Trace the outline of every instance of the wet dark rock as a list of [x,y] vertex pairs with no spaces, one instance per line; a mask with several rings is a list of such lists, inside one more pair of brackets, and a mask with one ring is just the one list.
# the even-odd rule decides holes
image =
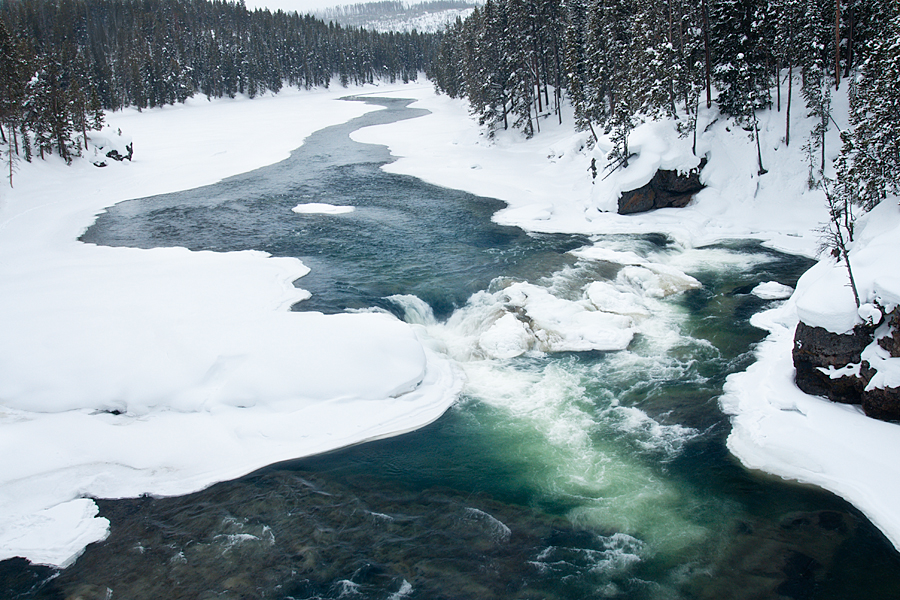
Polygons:
[[[130,143],[125,146],[127,152],[124,154],[120,153],[118,150],[114,149],[107,152],[106,156],[120,162],[126,160],[131,161],[133,156],[133,144]],[[106,166],[105,163],[102,165],[96,165],[99,166]]]
[[[689,596],[704,600],[718,600],[725,598],[732,600],[798,600],[816,597],[826,583],[829,573],[841,559],[841,547],[857,530],[859,522],[852,514],[828,510],[788,513],[775,525],[750,518],[737,522],[733,534],[733,543],[713,567],[711,580],[704,586],[689,590]],[[716,577],[718,573],[727,573],[727,577]]]
[[900,357],[900,307],[896,307],[892,312],[887,315],[890,328],[890,334],[886,336],[879,338],[878,342],[881,347],[889,352],[892,357]]
[[814,559],[800,552],[793,552],[788,556],[782,571],[786,578],[776,589],[778,594],[794,599],[811,598],[815,589],[815,580],[816,572],[821,570],[821,565]]
[[875,388],[863,392],[862,397],[862,407],[867,416],[888,421],[900,421],[900,388]]
[[704,186],[700,181],[700,173],[706,164],[705,157],[698,167],[685,174],[670,170],[658,170],[649,183],[637,189],[624,192],[618,201],[618,214],[632,214],[667,207],[681,208],[687,205],[696,193],[702,190]]
[[798,387],[807,394],[824,396],[835,402],[859,404],[865,383],[860,377],[848,376],[833,379],[819,369],[840,369],[850,364],[859,364],[861,360],[861,352],[873,341],[873,327],[860,325],[848,334],[835,334],[823,328],[810,326],[801,321],[796,328],[792,355],[796,371],[795,380]]
[[[795,332],[793,355],[793,362],[796,370],[795,379],[797,386],[807,394],[823,396],[833,401],[861,405],[866,415],[880,420],[900,421],[900,388],[875,388],[867,390],[867,386],[876,372],[861,356],[862,351],[873,342],[875,325],[859,325],[849,334],[834,334],[822,328],[809,326],[800,321]],[[879,345],[887,350],[895,357],[900,355],[900,309],[895,309],[889,316],[891,327],[890,334],[878,340]],[[821,370],[830,368],[840,369],[848,365],[860,365],[859,374],[832,378]]]

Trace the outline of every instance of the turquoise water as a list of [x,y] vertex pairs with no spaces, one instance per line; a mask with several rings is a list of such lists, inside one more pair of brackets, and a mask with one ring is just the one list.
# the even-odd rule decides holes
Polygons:
[[[59,572],[14,561],[0,562],[0,596],[27,598],[510,598],[818,598],[896,598],[900,589],[900,558],[884,537],[851,506],[827,493],[743,469],[724,449],[730,425],[716,403],[726,376],[750,365],[752,347],[764,334],[747,323],[751,314],[771,305],[749,293],[758,282],[793,284],[809,263],[742,240],[701,249],[681,248],[662,236],[535,236],[489,222],[500,203],[379,171],[389,157],[383,148],[352,143],[346,134],[361,125],[416,116],[399,101],[377,101],[388,108],[316,134],[286,162],[200,190],[124,203],[109,210],[83,238],[92,243],[146,247],[183,245],[196,249],[262,249],[281,256],[299,256],[313,271],[296,283],[314,294],[294,310],[385,309],[409,321],[460,365],[468,380],[460,401],[438,421],[414,433],[278,465],[188,496],[97,501],[112,525],[109,539],[89,547],[73,566]],[[596,283],[633,319],[638,332],[626,351],[545,352],[555,334],[515,300],[520,290],[565,312],[586,306],[586,293]],[[482,340],[500,314],[513,314],[538,334],[521,356],[492,357]],[[355,206],[345,215],[297,215],[289,209],[306,200]],[[625,262],[585,260],[570,251],[594,244],[639,258]],[[658,284],[664,274],[680,292],[661,296]],[[687,285],[686,273],[703,286]]]

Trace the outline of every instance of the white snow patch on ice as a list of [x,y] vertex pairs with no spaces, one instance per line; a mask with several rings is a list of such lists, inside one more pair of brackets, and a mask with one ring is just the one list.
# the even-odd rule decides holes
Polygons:
[[793,292],[793,288],[773,281],[758,284],[750,293],[764,300],[777,300],[789,298]]
[[346,214],[354,211],[356,207],[350,206],[340,206],[322,203],[303,203],[292,208],[292,211],[299,214],[320,214],[333,215]]

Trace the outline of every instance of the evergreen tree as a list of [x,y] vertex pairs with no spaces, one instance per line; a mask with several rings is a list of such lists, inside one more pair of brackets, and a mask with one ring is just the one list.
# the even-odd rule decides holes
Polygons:
[[850,79],[850,129],[842,134],[843,144],[842,153],[837,162],[838,180],[837,194],[869,210],[884,199],[888,193],[900,194],[900,90],[897,85],[900,77],[900,3],[894,1],[883,5],[881,13],[875,16],[882,22],[881,35],[869,38],[864,47],[866,58]]

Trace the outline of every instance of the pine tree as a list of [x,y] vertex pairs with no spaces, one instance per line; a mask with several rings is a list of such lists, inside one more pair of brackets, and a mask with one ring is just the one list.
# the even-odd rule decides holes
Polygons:
[[842,152],[837,162],[839,190],[853,202],[870,209],[887,197],[887,193],[900,194],[900,91],[897,84],[900,78],[900,3],[894,1],[885,4],[879,17],[883,25],[881,37],[870,37],[864,48],[866,58],[850,79],[850,129],[842,134],[843,143]]
[[[825,141],[831,115],[831,87],[834,81],[830,58],[832,54],[831,46],[833,42],[833,1],[806,0],[804,13],[802,15],[799,38],[805,42],[800,45],[800,55],[802,74],[801,94],[806,104],[809,116],[813,117],[816,123],[806,144],[807,151],[810,158],[809,173],[810,189],[816,186],[816,169],[820,177],[824,177],[826,154]],[[813,162],[817,151],[819,155],[818,170]]]

